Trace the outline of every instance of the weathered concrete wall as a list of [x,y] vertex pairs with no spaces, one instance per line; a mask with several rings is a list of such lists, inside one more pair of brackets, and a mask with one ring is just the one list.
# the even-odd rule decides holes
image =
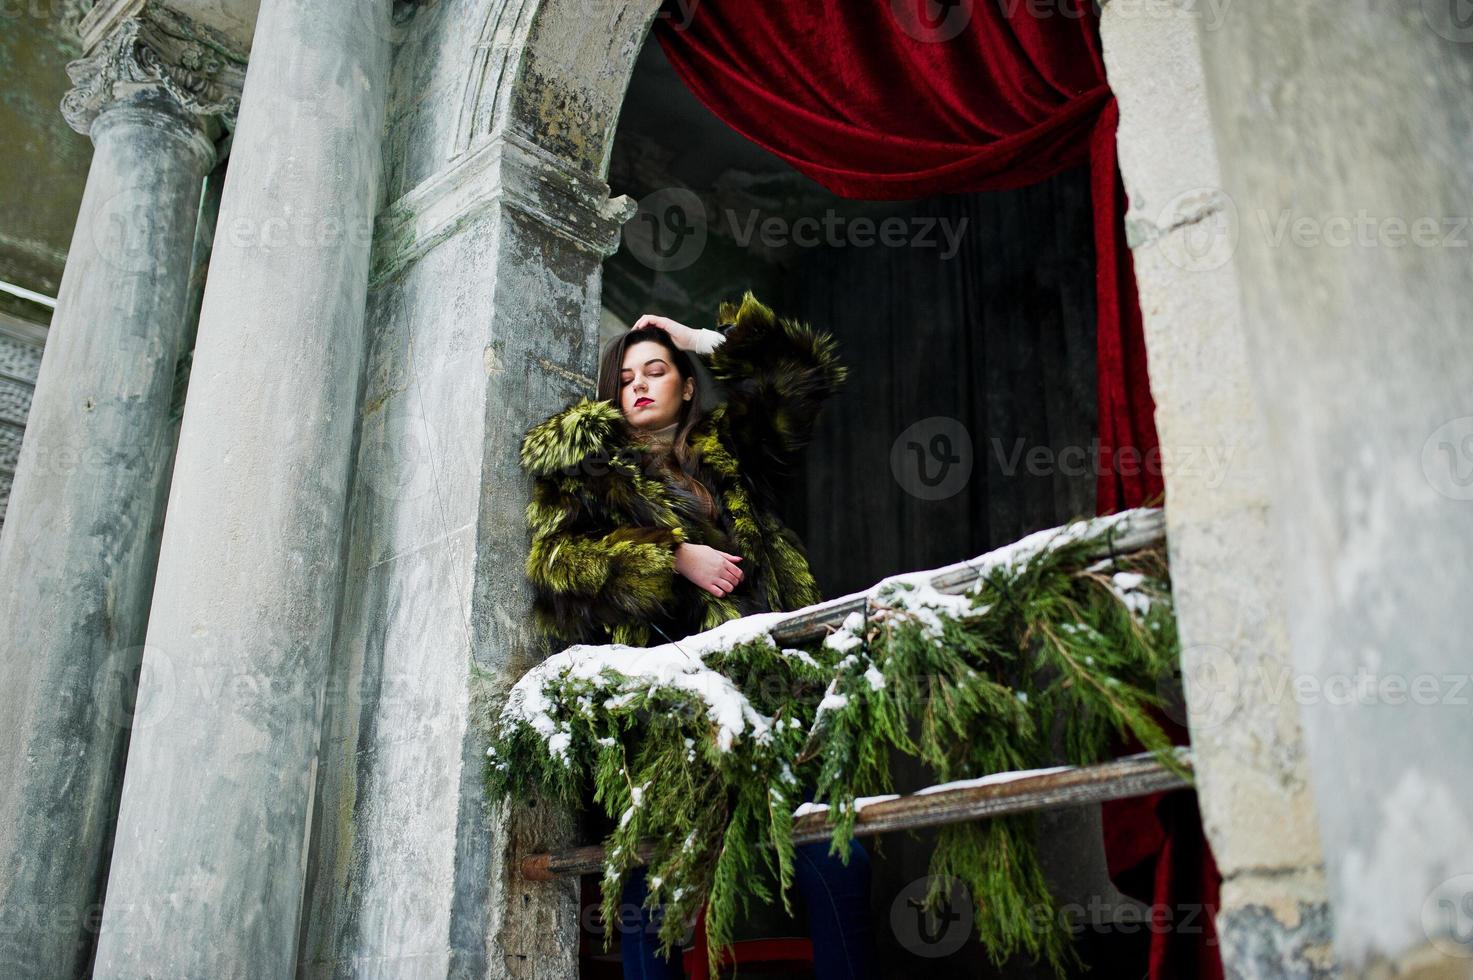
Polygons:
[[23,0],[14,6],[28,5],[32,9],[54,8],[55,14],[74,26],[86,48],[92,48],[111,29],[110,23],[120,18],[165,9],[184,18],[197,29],[211,33],[234,52],[249,53],[262,0]]
[[[524,884],[514,870],[518,855],[567,840],[567,815],[488,807],[482,784],[486,722],[506,688],[543,654],[530,633],[524,507],[530,488],[517,462],[521,436],[530,425],[594,388],[601,261],[617,244],[623,206],[611,206],[601,175],[621,90],[656,5],[451,1],[416,13],[396,54],[386,145],[390,204],[378,219],[369,320],[371,337],[351,519],[347,585],[323,745],[300,973],[309,976],[570,977],[576,975],[576,884]],[[530,67],[552,62],[562,74],[555,86]],[[596,151],[565,154],[575,144]]]
[[80,42],[63,19],[64,5],[53,1],[45,3],[12,3],[0,9],[0,75],[5,81],[4,99],[0,99],[0,131],[8,135],[0,144],[0,172],[13,177],[4,193],[0,193],[0,279],[54,297],[59,286],[74,223],[78,213],[92,149],[87,138],[71,130],[56,108],[70,85],[65,69],[67,62],[81,55]]
[[38,308],[42,322],[34,322],[0,312],[0,529],[2,529],[20,449],[47,333],[48,311]]
[[1242,0],[1202,42],[1211,128],[1221,165],[1222,204],[1237,216],[1237,241],[1231,255],[1243,308],[1247,360],[1266,423],[1274,533],[1281,557],[1288,628],[1305,736],[1334,916],[1335,948],[1349,976],[1468,977],[1473,926],[1473,784],[1466,772],[1473,741],[1468,704],[1468,637],[1473,631],[1473,514],[1468,474],[1473,461],[1473,349],[1469,343],[1473,242],[1468,223],[1473,184],[1473,35],[1456,4],[1364,1],[1288,4]]
[[1224,881],[1217,926],[1225,968],[1232,978],[1320,977],[1331,972],[1329,912],[1296,703],[1282,683],[1291,671],[1282,576],[1272,532],[1271,474],[1277,462],[1265,438],[1262,416],[1249,376],[1230,240],[1213,237],[1229,222],[1205,99],[1198,31],[1216,29],[1203,10],[1187,10],[1171,0],[1133,0],[1105,5],[1100,22],[1107,72],[1119,104],[1118,156],[1129,199],[1126,222],[1137,274],[1166,486],[1170,559],[1183,653],[1182,667],[1203,823]]
[[[420,274],[370,294],[370,344],[354,490],[343,624],[336,644],[321,753],[319,796],[313,823],[314,851],[300,970],[303,975],[450,975],[449,919],[455,887],[463,777],[477,768],[461,751],[471,709],[468,568],[476,543],[474,515],[480,492],[482,425],[476,406],[485,405],[487,339],[483,331],[422,329],[455,318],[454,309],[489,308],[495,275],[463,276],[494,253],[495,223],[474,228],[426,256]],[[484,872],[484,854],[468,856]],[[448,417],[461,427],[441,429]],[[443,304],[440,318],[427,312]]]

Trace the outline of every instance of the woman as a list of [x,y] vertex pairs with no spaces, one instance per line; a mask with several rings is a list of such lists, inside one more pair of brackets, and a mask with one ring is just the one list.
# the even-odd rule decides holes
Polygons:
[[[611,643],[645,646],[679,639],[742,615],[801,608],[821,600],[800,539],[777,517],[774,505],[811,435],[818,410],[846,379],[832,336],[772,313],[748,291],[739,304],[721,303],[717,330],[697,330],[665,317],[646,315],[607,347],[601,359],[596,401],[585,398],[528,431],[521,446],[521,463],[536,479],[526,514],[533,536],[526,569],[534,591],[534,626],[555,644]],[[795,880],[807,904],[818,980],[850,980],[868,976],[869,859],[856,841],[847,866],[829,855],[827,842],[796,847]],[[625,932],[622,953],[626,978],[658,980],[683,976],[675,960],[660,959],[642,869],[629,877],[622,901],[639,910],[638,926]],[[726,402],[706,413],[693,354],[709,355],[709,373],[724,386]]]

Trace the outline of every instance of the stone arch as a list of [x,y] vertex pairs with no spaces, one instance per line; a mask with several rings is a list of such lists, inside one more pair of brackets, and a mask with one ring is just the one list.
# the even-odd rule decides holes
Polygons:
[[539,145],[590,176],[605,178],[618,117],[636,60],[660,9],[657,0],[493,0],[485,5],[459,109],[451,156],[458,157],[495,132],[515,133]]

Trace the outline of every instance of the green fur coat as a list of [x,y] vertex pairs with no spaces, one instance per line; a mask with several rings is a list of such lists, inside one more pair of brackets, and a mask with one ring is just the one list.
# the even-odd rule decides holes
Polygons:
[[[525,570],[534,590],[534,627],[559,648],[579,642],[647,646],[681,638],[753,612],[797,609],[821,600],[802,542],[775,514],[774,503],[786,488],[797,458],[810,439],[819,408],[847,379],[831,335],[775,314],[747,291],[740,303],[722,303],[717,317],[726,338],[707,359],[710,372],[723,387],[727,400],[703,417],[690,432],[695,475],[712,492],[719,512],[713,521],[688,491],[647,466],[649,453],[633,437],[616,402],[584,398],[527,431],[521,444],[521,464],[534,480],[526,517],[532,537]],[[727,595],[718,598],[674,571],[675,550],[681,542],[701,543],[742,556],[743,580]]]

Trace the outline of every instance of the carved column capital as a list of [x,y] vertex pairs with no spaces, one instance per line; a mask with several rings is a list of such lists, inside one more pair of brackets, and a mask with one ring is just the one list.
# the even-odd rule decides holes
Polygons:
[[70,127],[86,135],[97,116],[112,103],[138,90],[155,90],[166,94],[184,116],[220,117],[226,126],[233,126],[245,73],[245,59],[220,40],[172,11],[150,4],[122,21],[83,58],[69,63],[66,69],[75,86],[62,98],[61,110]]

